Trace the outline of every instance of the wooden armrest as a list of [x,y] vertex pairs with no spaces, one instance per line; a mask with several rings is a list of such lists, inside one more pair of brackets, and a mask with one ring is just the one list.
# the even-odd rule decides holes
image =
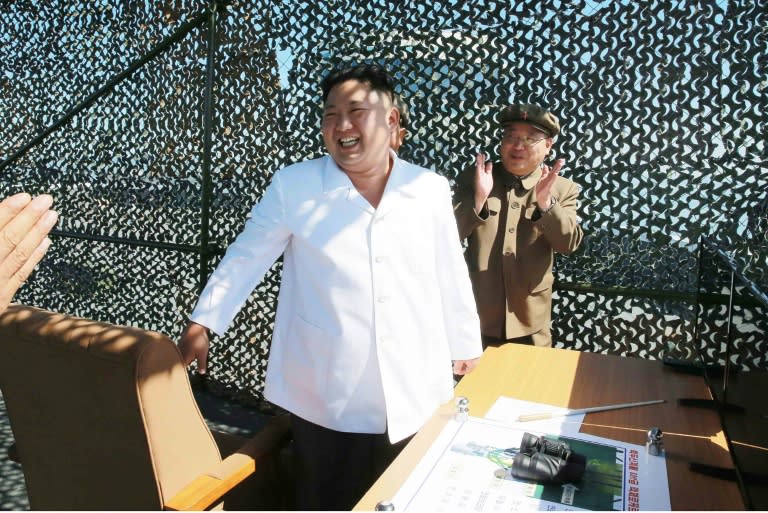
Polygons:
[[225,494],[246,478],[255,472],[260,458],[279,447],[289,439],[290,429],[290,415],[282,415],[270,419],[266,426],[234,453],[226,458],[207,473],[198,477],[186,486],[173,497],[166,501],[163,509],[176,511],[191,510],[203,510],[222,498]]
[[221,499],[223,495],[255,471],[256,463],[254,459],[248,456],[240,454],[234,454],[224,460],[209,473],[199,476],[164,504],[164,509],[176,511],[195,510],[204,510],[216,501]]

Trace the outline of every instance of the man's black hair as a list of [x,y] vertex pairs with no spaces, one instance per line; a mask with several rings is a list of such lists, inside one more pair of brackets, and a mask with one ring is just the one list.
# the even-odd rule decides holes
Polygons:
[[369,84],[372,90],[386,93],[389,97],[391,101],[394,101],[394,84],[393,80],[385,68],[377,64],[359,64],[337,69],[329,73],[321,82],[322,95],[323,103],[325,103],[331,89],[335,86],[343,82],[350,80],[355,80]]
[[410,118],[408,106],[399,94],[395,93],[393,95],[393,103],[395,107],[399,111],[400,115],[400,119],[399,124],[401,128],[407,129],[409,124]]

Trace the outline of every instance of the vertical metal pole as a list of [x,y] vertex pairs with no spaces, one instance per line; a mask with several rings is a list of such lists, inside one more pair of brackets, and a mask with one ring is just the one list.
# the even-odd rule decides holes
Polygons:
[[698,243],[697,254],[696,277],[695,281],[696,285],[694,296],[695,295],[693,333],[693,344],[695,352],[695,357],[705,366],[707,363],[702,352],[699,324],[701,304],[700,303],[700,297],[702,266],[702,260],[704,255],[703,250],[703,236],[700,235]]
[[207,74],[206,79],[204,106],[204,121],[201,204],[201,225],[200,248],[198,292],[201,292],[207,280],[211,253],[209,249],[209,222],[212,191],[211,168],[213,121],[213,88],[215,79],[216,27],[218,12],[218,0],[211,0],[209,9],[208,32]]
[[726,334],[727,336],[725,358],[726,358],[723,376],[723,398],[722,403],[723,407],[727,407],[727,391],[731,364],[730,361],[732,346],[732,331],[734,283],[735,279],[735,273],[732,269],[730,272],[730,283],[728,307],[728,317]]

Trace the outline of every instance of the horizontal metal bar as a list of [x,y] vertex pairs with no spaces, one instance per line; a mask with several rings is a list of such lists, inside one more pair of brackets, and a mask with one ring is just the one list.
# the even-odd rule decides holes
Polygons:
[[598,287],[568,283],[557,281],[553,290],[563,290],[587,293],[594,293],[602,295],[619,296],[644,297],[659,299],[669,299],[680,300],[693,303],[697,302],[695,293],[688,293],[649,289],[641,289],[617,287]]
[[123,245],[138,247],[147,247],[166,250],[197,254],[204,253],[208,255],[223,255],[225,251],[223,247],[213,244],[209,244],[203,249],[197,245],[193,245],[141,240],[99,235],[65,231],[53,230],[50,234],[51,236],[95,241]]

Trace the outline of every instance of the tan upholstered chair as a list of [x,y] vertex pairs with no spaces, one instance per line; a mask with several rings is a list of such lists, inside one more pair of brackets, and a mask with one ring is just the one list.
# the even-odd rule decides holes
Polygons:
[[[261,480],[254,485],[275,496],[282,487],[277,471],[278,449],[288,433],[287,417],[276,417],[239,451],[222,461],[219,449],[196,404],[179,351],[172,341],[158,333],[67,316],[14,304],[0,316],[0,383],[25,478],[32,509],[203,509],[219,502],[223,494],[254,471]],[[273,497],[260,504],[245,504],[248,509],[275,509],[282,505]]]

